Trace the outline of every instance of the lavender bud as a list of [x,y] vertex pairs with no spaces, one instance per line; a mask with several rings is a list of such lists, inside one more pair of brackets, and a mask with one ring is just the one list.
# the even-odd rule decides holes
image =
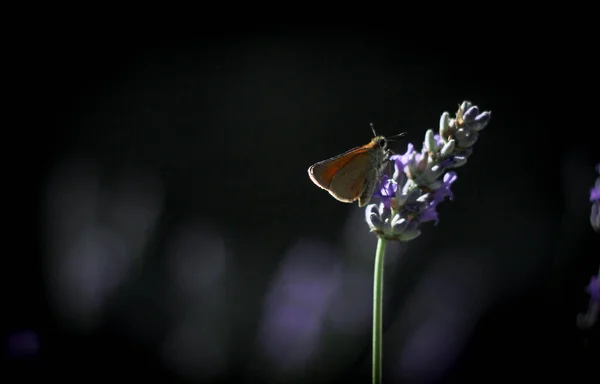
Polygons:
[[404,229],[399,235],[398,238],[401,241],[408,241],[412,240],[416,238],[421,235],[421,230],[419,229],[419,225],[416,221],[412,221],[408,223],[408,225]]
[[428,152],[431,153],[436,153],[438,149],[437,143],[435,139],[433,130],[430,129],[426,131],[425,137],[425,141],[424,143]]
[[377,230],[383,230],[383,223],[380,218],[379,216],[379,212],[377,210],[377,205],[375,204],[371,204],[366,208],[365,213],[365,217],[368,224],[372,231]]
[[464,113],[463,118],[466,124],[468,124],[474,120],[479,114],[479,108],[476,106],[472,106],[465,112]]
[[461,112],[462,110],[463,112],[463,113],[469,109],[472,105],[472,103],[468,101],[464,100],[460,107]]
[[472,131],[478,132],[485,128],[491,117],[491,113],[490,111],[486,111],[482,113],[475,117],[473,121],[469,123],[468,127]]
[[450,133],[450,115],[448,112],[444,112],[441,116],[439,126],[439,134],[442,139],[444,139],[448,137]]
[[450,140],[445,144],[441,150],[440,154],[444,157],[449,156],[454,150],[456,145],[456,141],[454,140]]

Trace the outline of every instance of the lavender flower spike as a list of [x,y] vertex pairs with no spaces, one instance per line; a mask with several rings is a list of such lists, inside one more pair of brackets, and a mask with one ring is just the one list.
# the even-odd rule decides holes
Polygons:
[[[590,221],[592,226],[596,232],[600,232],[600,177],[596,178],[595,186],[590,191],[590,200],[593,204],[591,210]],[[598,164],[596,168],[600,174],[600,164]]]
[[453,196],[450,186],[457,178],[456,173],[450,170],[464,165],[472,152],[472,148],[478,138],[479,134],[489,122],[491,117],[491,111],[480,112],[478,107],[465,100],[460,106],[454,118],[450,118],[449,112],[445,112],[441,115],[438,134],[431,130],[426,132],[422,149],[417,153],[414,145],[409,143],[405,154],[391,156],[390,160],[394,165],[394,172],[391,178],[387,175],[383,176],[373,196],[380,198],[380,204],[372,204],[367,206],[365,213],[370,230],[382,238],[390,240],[407,241],[417,238],[421,233],[421,224],[431,221],[438,222],[437,205],[448,197],[452,200]]
[[[580,328],[585,329],[591,328],[597,321],[598,317],[600,314],[600,267],[597,275],[592,277],[589,284],[586,289],[586,291],[590,296],[588,308],[586,313],[579,314],[577,318],[577,323]],[[600,177],[596,178],[595,186],[590,191],[590,201],[592,202],[592,206],[590,220],[592,226],[596,232],[600,233]],[[600,164],[598,164],[595,169],[600,173]]]
[[586,313],[579,314],[577,318],[577,322],[578,326],[582,329],[588,329],[592,327],[596,322],[600,313],[600,273],[596,276],[592,276],[589,284],[586,289],[586,291],[590,296],[588,308]]

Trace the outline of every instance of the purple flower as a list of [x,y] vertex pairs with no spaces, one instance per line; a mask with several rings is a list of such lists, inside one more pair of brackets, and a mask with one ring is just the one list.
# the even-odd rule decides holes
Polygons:
[[398,185],[394,179],[390,179],[388,175],[383,175],[378,187],[374,192],[373,197],[378,197],[381,201],[385,208],[390,208],[392,204],[392,199],[396,196],[396,192],[398,188]]
[[366,220],[371,230],[381,237],[392,240],[409,241],[421,235],[420,227],[422,223],[433,221],[437,224],[439,220],[436,206],[447,198],[453,199],[451,184],[457,180],[456,173],[448,170],[464,165],[468,156],[472,153],[472,146],[477,138],[477,133],[487,125],[491,115],[489,111],[480,113],[477,107],[468,102],[462,102],[455,119],[450,119],[446,111],[441,117],[439,134],[435,134],[432,130],[427,130],[421,151],[417,152],[413,144],[409,143],[404,154],[391,156],[389,160],[394,163],[394,172],[391,178],[387,175],[383,176],[373,196],[380,199],[381,204],[371,204],[365,209]]
[[[590,191],[590,200],[592,203],[590,218],[590,222],[592,226],[596,232],[600,232],[600,176],[596,180],[594,187]],[[600,163],[595,167],[600,174]]]
[[[596,202],[600,201],[600,177],[596,180],[595,185],[590,191],[590,201],[592,202]],[[599,173],[600,173],[600,164],[598,164],[596,168]]]
[[436,212],[437,202],[434,200],[428,203],[425,207],[421,213],[419,217],[420,222],[422,223],[430,221],[435,221],[436,226],[439,220],[437,210]]
[[443,201],[445,197],[449,197],[453,201],[453,194],[450,188],[451,184],[457,180],[457,176],[455,172],[449,172],[444,175],[443,180],[443,184],[441,187],[434,191],[434,200],[439,203],[439,202]]
[[598,276],[592,276],[589,284],[586,288],[586,292],[590,295],[590,300],[598,304],[600,304],[600,280],[598,280]]
[[586,291],[590,296],[589,304],[586,312],[578,314],[577,318],[577,322],[578,326],[582,329],[588,329],[592,327],[596,324],[600,310],[600,281],[597,276],[591,276],[589,285],[586,287]]
[[[577,320],[579,327],[584,329],[592,327],[596,323],[600,309],[600,269],[599,274],[595,276],[592,276],[586,290],[590,297],[589,305],[586,313],[582,314],[579,314]],[[592,226],[596,232],[600,233],[600,177],[598,177],[593,188],[590,191],[590,200],[592,204],[590,220]],[[597,172],[600,173],[600,163],[596,167]]]
[[404,167],[413,160],[415,153],[414,149],[414,145],[412,143],[408,143],[407,146],[407,150],[405,154],[403,155],[394,155],[389,158],[394,161],[395,169],[398,170],[404,171]]

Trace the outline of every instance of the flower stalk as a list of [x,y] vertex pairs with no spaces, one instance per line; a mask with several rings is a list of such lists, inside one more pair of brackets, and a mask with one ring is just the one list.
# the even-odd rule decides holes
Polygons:
[[382,377],[382,341],[383,311],[384,266],[385,252],[387,244],[387,240],[379,236],[378,240],[375,258],[373,296],[373,330],[372,341],[372,383],[377,384],[381,383]]
[[459,107],[454,118],[450,118],[449,112],[444,112],[441,116],[437,135],[431,129],[426,132],[421,152],[416,152],[413,144],[408,143],[407,152],[403,155],[392,155],[389,160],[395,165],[393,175],[383,175],[378,187],[372,196],[380,200],[380,204],[371,204],[366,207],[365,217],[371,232],[375,233],[378,238],[374,270],[373,300],[372,384],[380,384],[382,379],[382,338],[384,263],[387,241],[398,241],[407,242],[420,236],[422,223],[433,221],[438,222],[437,205],[448,197],[452,200],[453,196],[450,186],[457,178],[456,173],[451,170],[464,165],[472,152],[472,148],[478,138],[479,133],[488,123],[491,117],[491,111],[480,112],[478,107],[465,100]]

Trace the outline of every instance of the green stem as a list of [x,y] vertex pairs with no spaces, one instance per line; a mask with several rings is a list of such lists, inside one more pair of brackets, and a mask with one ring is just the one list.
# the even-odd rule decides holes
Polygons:
[[379,236],[375,258],[373,294],[373,328],[372,361],[372,384],[380,384],[382,380],[382,323],[384,268],[384,260],[387,241]]

